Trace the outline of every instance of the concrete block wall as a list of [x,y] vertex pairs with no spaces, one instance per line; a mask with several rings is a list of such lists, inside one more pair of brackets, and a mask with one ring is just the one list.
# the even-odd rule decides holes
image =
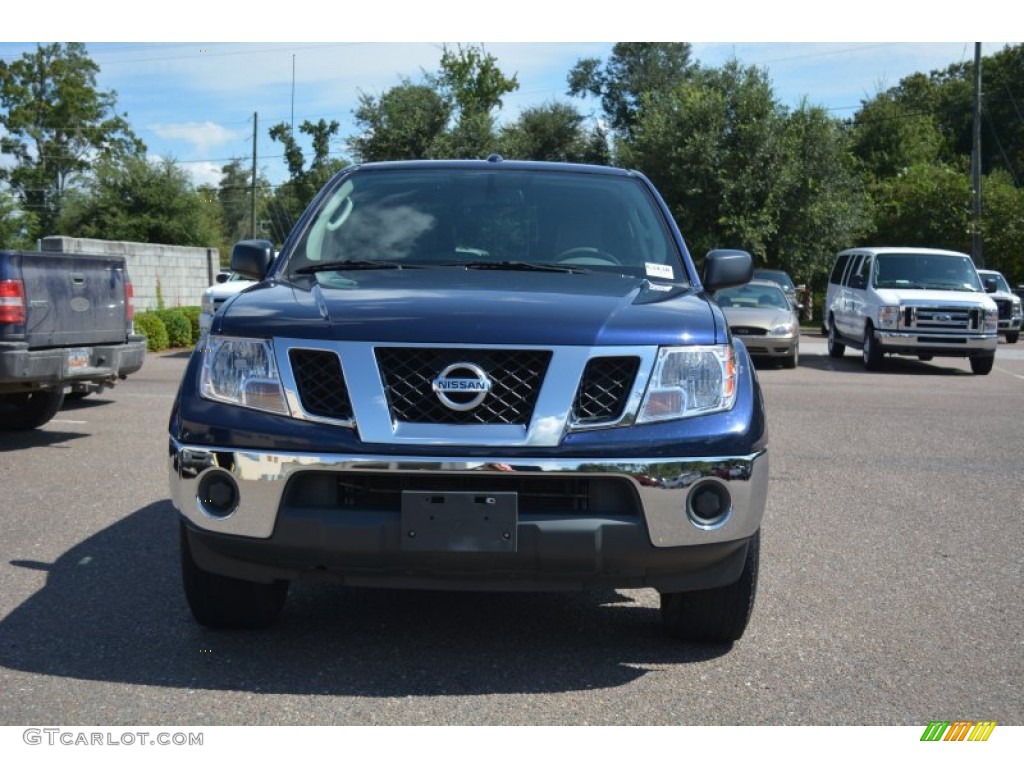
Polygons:
[[166,308],[199,305],[203,292],[212,284],[219,269],[219,252],[213,248],[191,247],[56,236],[51,236],[40,240],[40,250],[70,254],[120,255],[125,257],[127,269],[133,285],[136,312],[157,308],[157,283]]

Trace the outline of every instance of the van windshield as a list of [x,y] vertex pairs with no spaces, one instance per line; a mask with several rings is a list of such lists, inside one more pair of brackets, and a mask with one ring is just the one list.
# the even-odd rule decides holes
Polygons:
[[889,288],[983,292],[983,288],[973,263],[968,256],[926,254],[908,252],[880,254],[876,257],[872,272],[872,285],[877,288]]

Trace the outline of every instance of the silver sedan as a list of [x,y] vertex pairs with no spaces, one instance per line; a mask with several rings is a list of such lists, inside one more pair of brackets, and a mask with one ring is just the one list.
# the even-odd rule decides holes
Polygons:
[[799,360],[799,319],[792,305],[781,288],[775,282],[754,280],[744,285],[720,290],[714,295],[725,315],[733,335],[742,338],[751,356],[769,358],[780,361],[785,368],[796,368]]

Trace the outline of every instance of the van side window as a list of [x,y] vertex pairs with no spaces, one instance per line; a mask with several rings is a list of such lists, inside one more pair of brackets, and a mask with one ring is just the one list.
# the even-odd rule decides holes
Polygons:
[[829,283],[838,285],[841,281],[845,269],[850,257],[850,254],[843,254],[838,256],[829,278]]
[[852,254],[851,263],[843,279],[842,283],[845,287],[849,285],[851,277],[855,274],[857,274],[860,267],[865,258],[864,254]]

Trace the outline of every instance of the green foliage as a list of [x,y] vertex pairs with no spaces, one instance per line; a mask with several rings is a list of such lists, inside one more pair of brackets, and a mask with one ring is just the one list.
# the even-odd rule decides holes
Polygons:
[[608,62],[603,67],[599,59],[583,59],[578,61],[568,75],[569,95],[600,97],[606,119],[613,130],[623,138],[629,139],[641,118],[644,106],[661,95],[668,94],[698,71],[696,65],[690,61],[692,46],[684,42],[629,42],[615,44]]
[[1008,172],[997,170],[987,175],[983,181],[983,198],[984,204],[982,212],[983,242],[983,258],[985,266],[1001,271],[1012,285],[1024,284],[1024,189],[1015,185]]
[[28,240],[53,233],[53,225],[63,209],[65,197],[71,183],[87,172],[94,162],[141,156],[146,147],[133,134],[124,115],[115,113],[116,93],[96,90],[96,78],[100,67],[87,56],[86,47],[80,43],[37,45],[36,51],[12,62],[0,61],[0,154],[11,156],[13,162],[0,162],[0,179],[8,182],[25,210],[34,215],[28,222]]
[[573,106],[563,103],[553,102],[545,105],[524,110],[516,122],[503,128],[500,133],[498,146],[502,155],[511,159],[537,160],[605,164],[609,163],[607,146],[604,136],[596,129],[588,132],[584,127],[584,117]]
[[696,257],[715,247],[743,248],[762,261],[766,257],[772,239],[778,232],[781,202],[778,180],[783,174],[785,159],[782,137],[783,112],[775,100],[766,74],[760,69],[743,67],[733,60],[720,69],[703,69],[667,93],[645,103],[642,117],[635,126],[632,140],[622,145],[624,163],[645,172],[662,192]]
[[189,320],[191,331],[191,339],[193,343],[198,340],[200,335],[199,320],[199,316],[201,312],[201,307],[197,306],[178,307],[178,311],[184,315]]
[[190,346],[193,342],[192,325],[185,313],[178,309],[156,310],[155,315],[163,322],[166,330],[169,346],[174,348]]
[[971,194],[970,179],[966,168],[932,164],[917,164],[895,176],[878,182],[873,189],[876,209],[875,222],[875,241],[887,245],[899,245],[937,247],[967,252],[971,252]]
[[119,162],[107,161],[100,162],[82,190],[69,194],[67,205],[57,222],[60,233],[71,236],[175,245],[212,247],[218,243],[219,235],[208,206],[199,192],[195,190],[187,172],[171,160],[149,161],[140,157],[128,157]]
[[17,202],[6,190],[0,189],[0,249],[22,250],[32,248],[32,243],[29,232],[34,228],[34,216],[20,208]]
[[134,320],[135,332],[146,336],[148,350],[156,352],[162,351],[168,348],[169,340],[167,328],[156,312],[142,312],[136,314]]
[[415,85],[405,79],[400,85],[390,89],[378,98],[361,92],[359,98],[360,104],[353,114],[362,133],[349,139],[349,146],[359,160],[365,162],[385,160],[422,159],[437,157],[439,150],[439,140],[446,129],[451,115],[451,108],[435,90],[427,85]]

